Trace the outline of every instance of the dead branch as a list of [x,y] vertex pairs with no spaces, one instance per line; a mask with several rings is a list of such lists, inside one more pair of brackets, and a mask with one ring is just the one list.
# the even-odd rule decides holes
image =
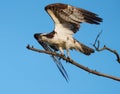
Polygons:
[[96,51],[102,51],[107,50],[115,55],[117,59],[116,59],[119,64],[120,62],[120,56],[116,50],[113,50],[105,45],[101,48],[100,47],[100,41],[98,39],[100,36],[102,32],[100,32],[97,36],[93,45],[93,47],[94,47]]
[[100,76],[112,79],[118,81],[120,81],[120,78],[113,76],[101,73],[95,70],[89,69],[89,68],[82,65],[74,61],[70,58],[68,58],[62,55],[55,52],[51,52],[43,50],[40,50],[33,47],[30,47],[29,44],[26,48],[33,51],[41,53],[44,53],[49,55],[53,55],[61,58],[67,62],[68,62],[78,67],[79,68],[83,69],[83,70],[96,75],[99,76]]

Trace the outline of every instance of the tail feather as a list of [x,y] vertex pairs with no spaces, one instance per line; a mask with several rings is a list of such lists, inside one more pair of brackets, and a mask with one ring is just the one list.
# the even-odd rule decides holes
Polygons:
[[94,49],[91,48],[83,44],[76,40],[77,45],[76,46],[76,50],[80,51],[81,52],[86,55],[91,55],[89,54],[94,53]]

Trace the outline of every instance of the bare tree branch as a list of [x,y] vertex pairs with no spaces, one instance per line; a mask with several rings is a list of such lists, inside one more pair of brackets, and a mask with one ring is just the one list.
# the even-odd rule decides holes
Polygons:
[[[41,53],[44,53],[49,55],[53,55],[61,58],[67,62],[68,62],[78,67],[79,68],[83,69],[83,70],[96,75],[108,78],[118,81],[120,81],[120,78],[113,76],[101,73],[95,70],[89,69],[89,68],[82,65],[74,61],[70,58],[68,58],[62,55],[55,52],[51,52],[43,50],[40,50],[33,47],[30,47],[29,44],[26,48],[33,51]],[[106,48],[105,47],[105,49],[106,49]]]
[[116,50],[113,50],[108,47],[105,45],[104,44],[103,48],[100,48],[100,41],[98,39],[100,36],[102,32],[102,30],[97,36],[93,45],[93,47],[97,50],[95,51],[100,51],[107,50],[115,55],[117,59],[116,59],[119,64],[120,62],[120,56]]

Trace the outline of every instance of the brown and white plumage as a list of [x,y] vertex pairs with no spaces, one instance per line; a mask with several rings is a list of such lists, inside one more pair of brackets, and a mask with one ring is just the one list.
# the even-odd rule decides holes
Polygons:
[[47,44],[47,48],[48,47],[54,51],[60,51],[64,55],[63,50],[65,50],[67,51],[67,55],[69,58],[69,50],[74,49],[79,51],[86,55],[89,55],[95,51],[91,48],[81,43],[77,40],[73,38],[73,34],[77,32],[78,31],[80,27],[80,23],[84,22],[92,24],[98,24],[103,21],[102,20],[97,14],[96,16],[96,14],[83,9],[74,7],[75,6],[67,5],[68,4],[54,3],[56,4],[51,4],[45,7],[45,9],[51,17],[53,20],[55,24],[55,27],[53,31],[49,33],[41,34],[36,34],[34,35],[36,39],[37,39],[39,43]]
[[103,20],[96,15],[96,14],[80,8],[77,8],[73,6],[65,4],[58,3],[56,4],[51,4],[45,7],[45,9],[51,17],[55,23],[55,29],[59,23],[60,24],[66,28],[72,30],[73,33],[77,33],[76,32],[80,27],[80,23],[85,22],[92,24],[100,24],[98,23],[102,21]]

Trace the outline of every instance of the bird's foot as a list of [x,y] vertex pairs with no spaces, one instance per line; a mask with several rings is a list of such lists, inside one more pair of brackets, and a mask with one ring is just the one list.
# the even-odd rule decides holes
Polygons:
[[66,56],[64,54],[60,54],[62,56],[58,58],[60,59],[58,60],[62,59],[60,58]]
[[70,61],[71,58],[68,56],[67,55],[67,59],[66,63]]
[[62,54],[60,55],[63,57],[66,55]]

